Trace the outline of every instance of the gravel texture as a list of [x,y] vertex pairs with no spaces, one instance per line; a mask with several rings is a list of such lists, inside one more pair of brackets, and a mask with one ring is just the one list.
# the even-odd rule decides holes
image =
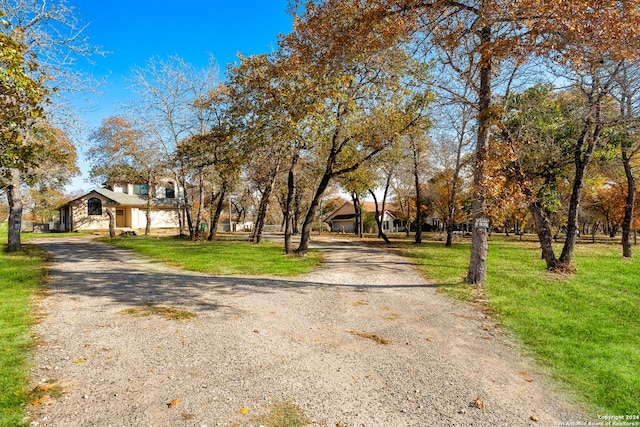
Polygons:
[[[347,242],[329,241],[313,243],[327,251],[327,263],[310,275],[289,279],[262,277],[212,276],[186,272],[137,258],[129,252],[82,238],[42,239],[39,244],[54,254],[46,296],[39,303],[42,319],[34,329],[40,343],[33,358],[32,384],[55,383],[65,391],[60,399],[45,398],[29,408],[32,426],[258,426],[258,416],[270,413],[274,403],[288,401],[303,409],[310,426],[556,426],[588,420],[588,416],[566,398],[538,367],[477,308],[451,301],[435,292],[434,287],[416,273],[410,261],[390,251]],[[159,315],[136,317],[121,311],[147,303],[176,307],[197,314],[192,320],[169,320]],[[384,345],[371,338],[379,337],[391,342]]]

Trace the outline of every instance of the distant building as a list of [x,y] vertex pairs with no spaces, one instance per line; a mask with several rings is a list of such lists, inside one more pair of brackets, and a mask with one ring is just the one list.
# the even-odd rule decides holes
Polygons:
[[[352,233],[355,232],[356,213],[353,202],[346,202],[327,217],[324,221],[330,225],[331,231],[338,232]],[[399,232],[405,230],[404,223],[400,220],[398,220],[390,210],[386,209],[382,214],[382,225],[384,233],[391,232]],[[363,202],[362,207],[363,211],[376,215],[375,202]]]

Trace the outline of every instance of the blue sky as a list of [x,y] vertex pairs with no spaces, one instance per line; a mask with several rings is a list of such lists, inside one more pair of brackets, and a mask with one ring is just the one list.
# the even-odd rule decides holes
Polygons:
[[[184,0],[180,2],[163,0],[134,0],[126,1],[68,0],[68,4],[74,6],[81,21],[90,24],[85,32],[91,42],[109,53],[104,57],[95,58],[95,65],[84,67],[86,72],[92,74],[98,79],[107,78],[106,84],[99,89],[103,94],[90,96],[91,110],[80,114],[90,127],[97,127],[102,119],[117,113],[117,107],[132,96],[127,88],[131,67],[142,66],[149,58],[156,57],[164,58],[177,54],[196,66],[205,66],[212,54],[222,73],[228,64],[236,61],[238,52],[247,55],[271,52],[276,47],[278,34],[292,31],[292,17],[286,13],[287,0],[250,0],[239,2],[227,1]],[[88,190],[94,186],[84,181],[84,176],[75,179],[68,191]],[[80,162],[85,175],[84,155],[80,153]]]

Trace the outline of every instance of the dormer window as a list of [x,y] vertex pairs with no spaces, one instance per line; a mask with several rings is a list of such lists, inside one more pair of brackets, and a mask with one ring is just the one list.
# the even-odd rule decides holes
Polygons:
[[148,185],[144,184],[134,184],[133,188],[134,194],[139,195],[148,195]]

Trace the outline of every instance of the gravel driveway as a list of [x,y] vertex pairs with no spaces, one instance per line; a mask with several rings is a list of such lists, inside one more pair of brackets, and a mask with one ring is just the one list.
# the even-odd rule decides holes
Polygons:
[[[276,402],[290,401],[304,410],[311,426],[556,426],[588,419],[578,406],[571,404],[532,362],[479,311],[440,296],[429,282],[418,275],[409,261],[389,251],[343,242],[318,242],[314,245],[327,250],[327,262],[312,274],[291,279],[259,277],[211,276],[181,271],[135,257],[130,252],[80,238],[42,239],[39,244],[54,254],[46,297],[40,301],[41,321],[34,329],[40,343],[34,356],[32,374],[34,385],[51,381],[64,387],[63,397],[31,406],[32,426],[257,426],[257,417],[268,413]],[[178,321],[156,316],[136,317],[121,311],[147,303],[173,306],[198,314],[195,319]],[[372,338],[390,340],[384,345]]]

